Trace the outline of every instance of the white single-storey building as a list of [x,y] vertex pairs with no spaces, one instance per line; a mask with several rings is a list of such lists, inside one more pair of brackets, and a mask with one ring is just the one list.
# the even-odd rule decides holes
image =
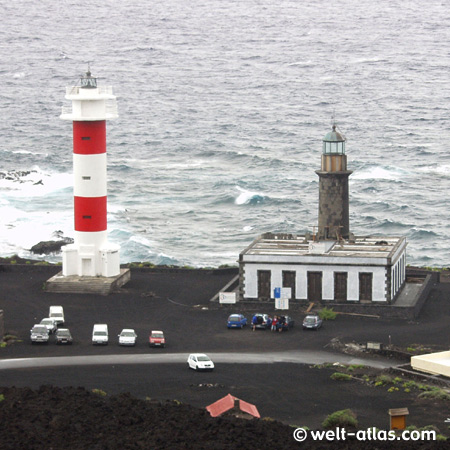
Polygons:
[[406,237],[355,237],[351,234],[349,239],[317,241],[309,236],[304,236],[282,233],[265,233],[257,238],[239,256],[240,282],[240,300],[256,300],[267,301],[274,298],[275,288],[290,288],[291,293],[290,300],[349,303],[368,303],[391,304],[400,292],[406,278]]

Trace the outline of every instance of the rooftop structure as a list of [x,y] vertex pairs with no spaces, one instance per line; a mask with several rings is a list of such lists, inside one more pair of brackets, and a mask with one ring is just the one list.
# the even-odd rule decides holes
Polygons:
[[313,256],[316,260],[318,255],[325,255],[327,259],[333,257],[340,260],[341,263],[348,263],[344,258],[363,258],[370,259],[373,264],[385,264],[395,256],[396,252],[406,241],[406,237],[375,237],[371,236],[355,237],[351,240],[337,240],[318,241],[307,235],[300,235],[280,233],[265,233],[254,240],[251,245],[241,253],[245,258],[246,261],[260,261],[267,260],[273,256],[280,257],[287,261],[289,258],[298,263],[301,257],[306,263]]

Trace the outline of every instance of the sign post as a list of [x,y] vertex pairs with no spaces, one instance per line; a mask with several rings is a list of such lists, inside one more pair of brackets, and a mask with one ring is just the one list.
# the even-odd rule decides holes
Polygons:
[[275,309],[284,310],[288,310],[289,308],[289,299],[291,296],[291,288],[286,288],[276,287],[274,290],[275,305]]
[[219,303],[222,304],[235,304],[236,302],[236,293],[234,292],[220,292],[219,295]]

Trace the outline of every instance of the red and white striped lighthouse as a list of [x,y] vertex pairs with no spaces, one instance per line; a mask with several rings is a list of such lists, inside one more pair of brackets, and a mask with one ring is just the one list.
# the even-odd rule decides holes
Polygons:
[[112,86],[97,86],[97,80],[89,71],[81,78],[79,86],[70,86],[66,88],[66,99],[71,100],[72,104],[68,109],[64,108],[60,117],[64,120],[69,120],[73,122],[73,159],[74,181],[74,226],[75,230],[74,243],[63,247],[63,276],[77,275],[82,276],[95,276],[114,277],[120,274],[119,246],[107,243],[107,168],[106,145],[106,120],[118,118],[116,99],[112,92]]

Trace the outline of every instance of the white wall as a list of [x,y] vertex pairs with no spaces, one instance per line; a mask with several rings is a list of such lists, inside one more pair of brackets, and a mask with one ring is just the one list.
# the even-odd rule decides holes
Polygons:
[[392,265],[391,272],[391,298],[394,298],[398,291],[402,285],[406,278],[406,251],[404,248],[402,253],[398,255],[399,257],[396,263]]
[[273,292],[275,287],[282,287],[282,271],[296,271],[296,299],[307,299],[307,274],[309,271],[322,272],[322,297],[324,301],[334,299],[334,272],[348,272],[347,287],[347,297],[348,301],[359,301],[359,273],[373,273],[372,294],[372,301],[379,302],[385,302],[386,270],[385,266],[353,266],[349,265],[345,266],[319,265],[271,264],[262,263],[256,264],[253,263],[244,265],[244,274],[245,278],[244,295],[245,298],[258,298],[258,285],[257,270],[271,270],[271,294],[273,298]]

